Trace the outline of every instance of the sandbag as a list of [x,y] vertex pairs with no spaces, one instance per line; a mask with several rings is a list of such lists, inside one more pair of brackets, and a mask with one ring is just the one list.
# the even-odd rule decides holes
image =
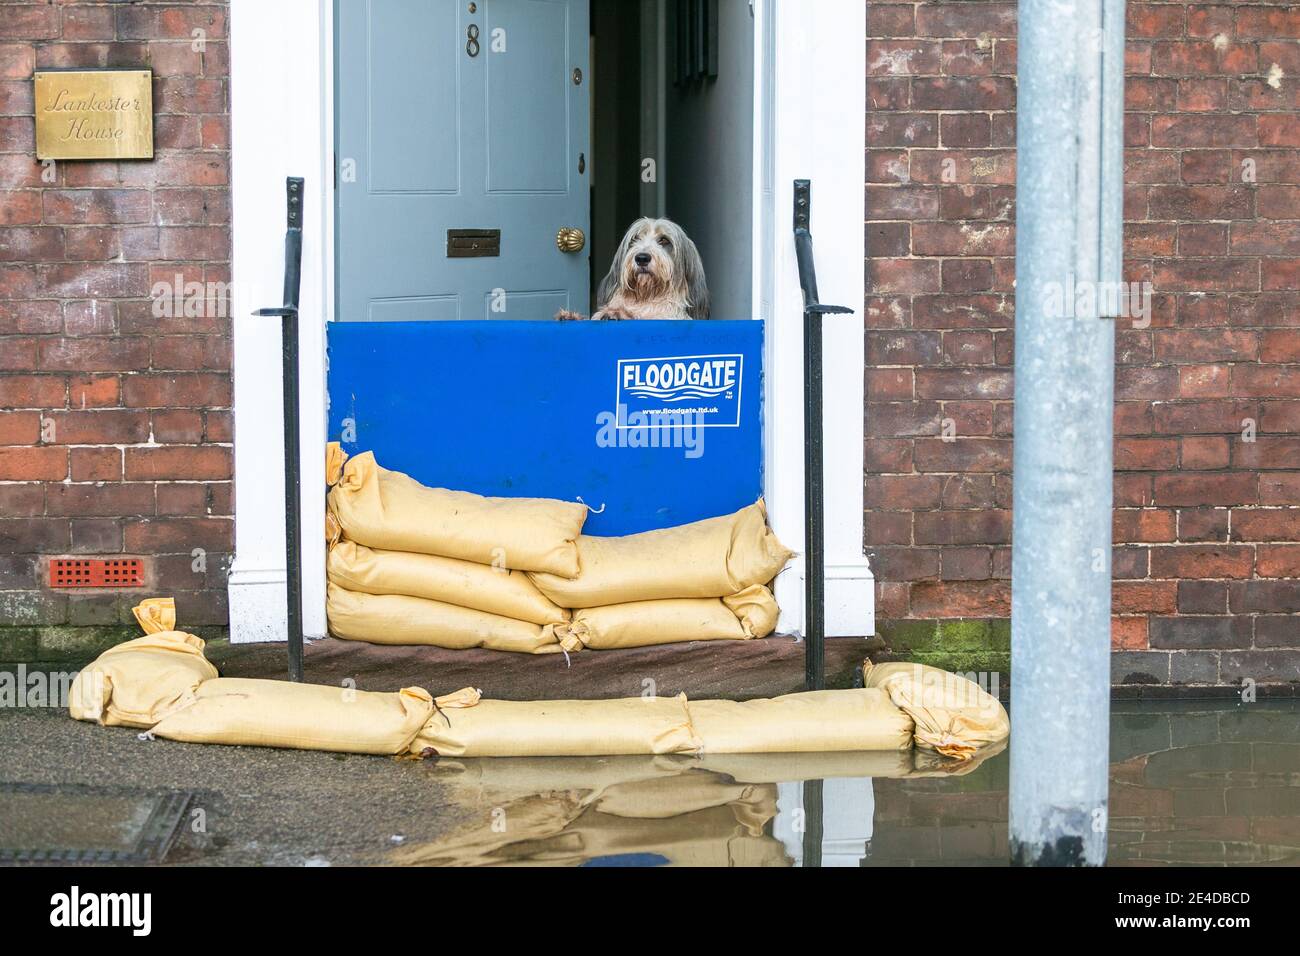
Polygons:
[[544,595],[563,608],[587,608],[651,600],[685,598],[722,598],[771,581],[792,555],[767,527],[765,506],[761,500],[733,514],[674,527],[620,537],[579,536],[576,543],[581,572],[576,576],[535,573],[531,576]]
[[548,600],[523,572],[500,569],[452,558],[412,553],[377,550],[345,540],[333,547],[328,556],[327,570],[330,581],[350,591],[375,595],[398,594],[438,601],[539,625],[566,623],[571,615]]
[[483,564],[570,577],[579,573],[576,542],[586,517],[587,507],[580,503],[531,498],[492,498],[461,491],[426,487],[407,475],[380,467],[370,451],[347,460],[338,483],[329,493],[329,505],[347,538],[373,548],[439,555]]
[[637,647],[690,641],[737,640],[766,637],[775,629],[778,611],[776,603],[767,587],[756,585],[736,595],[721,599],[669,599],[627,603],[574,611],[573,622],[556,628],[556,634],[562,646],[571,651],[583,647],[599,650]]
[[873,665],[868,661],[864,667],[864,686],[884,690],[894,705],[909,715],[915,723],[915,742],[918,747],[935,751],[948,757],[968,760],[981,748],[1008,738],[1010,731],[1009,718],[1001,703],[993,696],[965,677],[923,664],[910,662],[896,662]]
[[876,689],[807,691],[775,698],[744,701],[694,701],[689,704],[691,722],[704,754],[789,753],[832,751],[906,750],[912,745],[913,719],[892,704],[886,692]]
[[168,715],[151,728],[155,736],[192,743],[214,743],[392,755],[404,752],[434,710],[433,698],[422,687],[405,688],[397,693],[364,692],[349,688],[260,679],[217,678],[200,685],[192,703]]
[[544,626],[442,602],[404,595],[373,595],[351,591],[330,582],[327,586],[327,616],[330,631],[338,638],[383,645],[423,645],[457,649],[482,648],[525,653],[552,653],[560,651],[553,624]]
[[691,731],[685,695],[674,698],[631,698],[612,700],[579,700],[522,702],[486,700],[465,709],[434,714],[410,746],[412,753],[470,757],[493,756],[580,756],[695,753],[699,745]]
[[204,658],[205,642],[196,636],[173,630],[175,619],[174,600],[169,599],[148,599],[133,610],[146,635],[109,648],[76,675],[70,690],[69,711],[74,719],[98,722],[106,726],[123,726],[146,729],[171,712],[190,703],[199,685],[218,676],[217,669]]

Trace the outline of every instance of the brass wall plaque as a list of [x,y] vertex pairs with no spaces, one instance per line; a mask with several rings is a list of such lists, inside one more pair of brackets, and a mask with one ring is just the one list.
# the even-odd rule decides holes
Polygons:
[[35,103],[36,154],[39,160],[90,159],[153,159],[152,71],[136,69],[109,69],[105,70],[56,70],[36,71],[34,75]]

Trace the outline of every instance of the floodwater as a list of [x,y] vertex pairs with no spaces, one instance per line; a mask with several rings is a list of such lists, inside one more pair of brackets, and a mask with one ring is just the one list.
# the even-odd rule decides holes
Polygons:
[[[963,764],[919,752],[893,753],[672,757],[439,759],[423,766],[466,813],[466,823],[432,842],[403,844],[390,851],[386,862],[403,865],[748,866],[1006,865],[1009,752],[1000,745]],[[1300,701],[1115,703],[1112,708],[1109,864],[1114,865],[1300,865]]]

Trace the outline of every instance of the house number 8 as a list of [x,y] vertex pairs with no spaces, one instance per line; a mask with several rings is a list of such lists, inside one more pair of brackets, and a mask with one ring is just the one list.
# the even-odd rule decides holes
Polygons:
[[475,24],[469,24],[467,31],[466,53],[471,57],[477,57],[480,51],[479,34],[479,27]]

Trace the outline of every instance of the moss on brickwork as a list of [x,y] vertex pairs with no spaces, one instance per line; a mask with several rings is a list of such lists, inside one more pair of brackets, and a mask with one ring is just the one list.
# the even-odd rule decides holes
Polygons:
[[877,633],[887,644],[887,656],[891,659],[910,660],[958,672],[997,673],[1006,675],[1010,668],[1010,622],[1006,619],[946,619],[938,620],[877,621]]
[[[63,666],[80,666],[91,661],[107,648],[141,636],[142,632],[137,623],[93,626],[0,627],[0,670],[11,664],[57,664]],[[224,627],[186,628],[187,633],[193,633],[209,641],[225,637],[228,633]]]

